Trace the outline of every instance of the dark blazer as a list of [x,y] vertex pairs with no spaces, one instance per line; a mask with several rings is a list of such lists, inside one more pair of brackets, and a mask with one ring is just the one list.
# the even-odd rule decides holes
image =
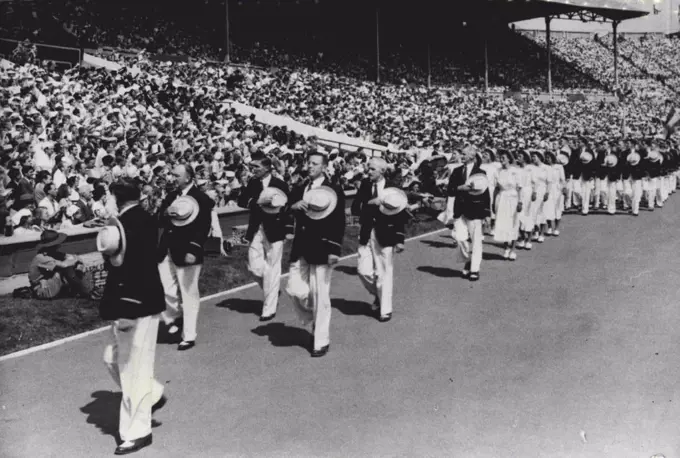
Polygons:
[[[258,179],[251,179],[246,188],[240,195],[237,202],[240,207],[250,209],[249,223],[245,238],[251,243],[255,234],[262,225],[268,241],[272,243],[280,241],[284,239],[290,225],[290,213],[283,210],[276,214],[269,214],[263,211],[257,203],[257,201],[263,189],[262,181]],[[290,198],[290,192],[287,184],[272,175],[269,186],[282,190]]]
[[[295,221],[294,238],[290,257],[291,263],[303,258],[311,265],[320,265],[327,264],[329,255],[340,256],[345,229],[345,196],[342,188],[332,185],[331,181],[326,177],[322,185],[332,188],[336,193],[338,198],[336,208],[328,217],[321,220],[312,220],[303,212],[294,212]],[[302,200],[308,182],[304,182],[292,191],[290,201],[291,205]]]
[[[405,226],[408,219],[408,215],[405,210],[396,215],[390,216],[385,215],[379,211],[379,207],[374,205],[368,205],[368,203],[373,197],[373,184],[369,178],[363,180],[352,204],[351,210],[353,215],[359,217],[361,226],[359,240],[360,245],[365,245],[369,242],[372,230],[375,229],[377,239],[379,244],[384,247],[389,247],[404,243],[405,233]],[[385,187],[394,187],[393,183],[386,181]]]
[[126,253],[122,266],[114,267],[106,260],[105,265],[108,274],[100,306],[100,317],[105,320],[114,320],[122,318],[134,319],[158,314],[165,310],[165,297],[155,257],[157,246],[157,226],[155,218],[148,214],[141,206],[137,205],[124,212],[119,218],[124,228],[127,244]]
[[[448,196],[455,198],[453,213],[454,219],[463,216],[469,220],[483,219],[491,215],[491,198],[489,192],[485,192],[480,195],[476,196],[466,192],[457,190],[458,186],[464,185],[467,181],[466,170],[466,165],[454,169],[449,180],[447,191]],[[482,168],[476,163],[471,170],[471,174],[486,174]]]
[[192,185],[187,195],[193,197],[199,203],[199,215],[192,223],[182,227],[177,227],[172,224],[169,217],[164,213],[167,209],[176,199],[180,195],[180,191],[171,192],[162,203],[158,215],[160,228],[163,232],[160,238],[157,260],[160,264],[169,252],[172,261],[178,266],[187,266],[185,259],[186,254],[192,254],[196,257],[196,261],[193,265],[203,264],[204,256],[203,248],[211,231],[211,212],[214,206],[214,202],[194,185]]

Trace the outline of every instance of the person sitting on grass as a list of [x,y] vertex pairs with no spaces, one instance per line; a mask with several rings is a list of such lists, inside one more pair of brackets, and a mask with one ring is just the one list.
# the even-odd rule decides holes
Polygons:
[[84,265],[77,256],[63,253],[58,249],[66,238],[66,234],[61,233],[51,230],[45,230],[41,235],[40,243],[37,248],[37,253],[31,263],[28,276],[34,297],[41,299],[52,299],[63,295],[88,297],[92,289],[90,276],[85,275]]

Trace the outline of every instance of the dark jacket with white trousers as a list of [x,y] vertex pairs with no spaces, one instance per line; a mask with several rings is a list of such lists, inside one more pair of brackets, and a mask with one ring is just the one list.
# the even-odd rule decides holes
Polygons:
[[187,194],[198,202],[199,208],[199,214],[193,222],[185,226],[179,227],[173,225],[169,216],[165,214],[169,206],[181,195],[181,191],[176,191],[169,194],[163,202],[159,211],[159,224],[162,231],[156,260],[160,263],[169,254],[173,262],[177,266],[183,267],[188,265],[185,260],[186,254],[193,254],[197,260],[191,265],[198,265],[203,263],[204,257],[203,249],[211,230],[211,212],[214,206],[214,202],[193,184]]
[[[295,222],[294,237],[290,258],[291,262],[295,262],[301,258],[305,259],[310,265],[320,265],[327,264],[329,255],[340,256],[345,229],[345,195],[341,188],[332,184],[326,176],[322,185],[333,189],[337,195],[337,205],[333,212],[322,220],[312,220],[302,211],[294,211]],[[307,182],[295,188],[291,193],[290,204],[294,204],[303,199],[307,184]]]
[[123,318],[135,319],[158,314],[165,310],[165,297],[156,260],[156,256],[158,240],[158,229],[155,218],[150,215],[138,204],[122,212],[119,218],[124,228],[127,246],[122,266],[115,267],[105,260],[105,266],[108,273],[107,279],[100,305],[100,317],[105,320],[114,320]]
[[[459,191],[458,187],[466,184],[468,179],[467,172],[467,166],[464,165],[453,170],[449,181],[447,193],[449,197],[455,197],[453,213],[454,220],[463,216],[469,220],[476,220],[483,219],[491,215],[491,202],[490,193],[486,191],[479,195],[473,195],[466,191]],[[476,164],[471,169],[470,176],[477,174],[487,174]]]
[[[360,245],[367,245],[371,236],[371,232],[375,230],[376,238],[381,247],[392,247],[398,244],[403,244],[405,237],[405,228],[408,218],[408,214],[405,210],[395,215],[388,216],[379,211],[379,205],[369,205],[368,202],[373,199],[373,189],[374,183],[369,179],[364,178],[352,204],[352,214],[359,217],[361,226],[359,240]],[[386,181],[385,188],[392,187],[390,183]]]
[[[257,202],[264,188],[261,179],[251,179],[246,188],[239,197],[237,202],[240,207],[250,209],[250,214],[248,228],[245,237],[250,243],[261,226],[269,242],[274,243],[283,240],[287,234],[290,221],[290,214],[283,210],[275,214],[269,214],[263,211]],[[273,187],[279,189],[289,196],[290,192],[287,184],[276,177],[272,176],[269,183],[269,187]]]

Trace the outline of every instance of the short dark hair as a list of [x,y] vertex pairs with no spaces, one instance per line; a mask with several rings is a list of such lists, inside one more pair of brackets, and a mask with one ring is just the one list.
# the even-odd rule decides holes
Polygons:
[[258,151],[251,156],[251,162],[260,162],[263,166],[267,168],[271,168],[272,164],[272,161],[270,157],[263,153]]
[[110,185],[110,193],[115,196],[117,203],[119,207],[126,203],[140,200],[141,194],[140,186],[138,184],[134,179],[128,178],[120,178],[119,180]]
[[307,153],[307,159],[308,159],[313,156],[318,156],[322,157],[323,163],[324,165],[328,165],[329,160],[327,155],[326,155],[318,150],[315,149],[311,150]]

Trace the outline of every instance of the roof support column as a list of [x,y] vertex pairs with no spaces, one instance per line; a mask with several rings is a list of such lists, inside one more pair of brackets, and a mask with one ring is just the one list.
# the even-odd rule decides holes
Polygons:
[[485,32],[484,39],[484,64],[485,70],[484,75],[484,89],[487,94],[489,90],[489,72],[488,49],[488,37],[487,32]]
[[431,49],[430,40],[428,37],[427,50],[427,85],[428,89],[431,89]]
[[550,24],[552,19],[549,15],[545,17],[546,29],[547,58],[547,89],[549,94],[552,95],[552,56],[551,33],[551,29]]
[[376,82],[380,84],[380,41],[379,36],[380,38],[379,29],[379,8],[376,4],[376,62]]
[[617,31],[619,23],[619,21],[615,21],[612,23],[613,33],[613,38],[614,60],[614,85],[618,87],[618,35]]
[[229,4],[229,0],[225,0],[225,53],[224,62],[230,63],[230,50],[231,46],[230,37],[230,27]]

